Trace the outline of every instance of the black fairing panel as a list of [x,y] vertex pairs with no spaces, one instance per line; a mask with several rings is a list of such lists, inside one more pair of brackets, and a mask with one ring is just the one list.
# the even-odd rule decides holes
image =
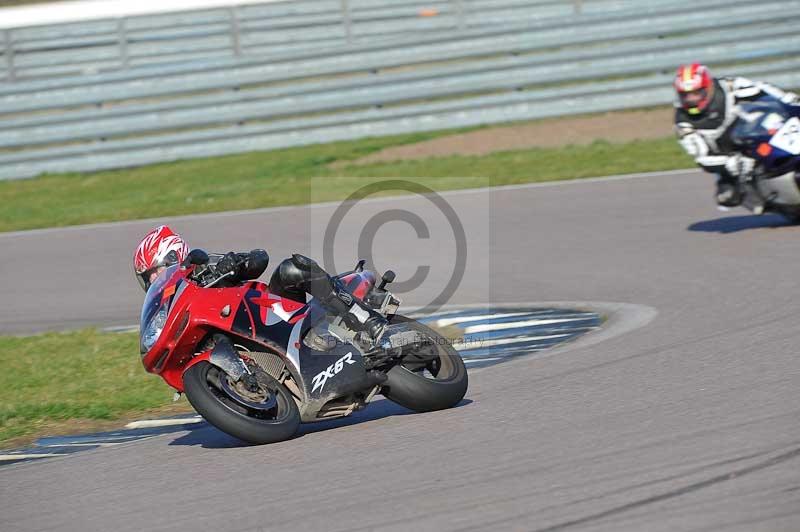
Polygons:
[[294,325],[281,321],[271,325],[266,325],[261,319],[261,307],[252,301],[252,299],[261,297],[262,293],[256,290],[249,290],[245,296],[244,300],[239,306],[234,317],[233,325],[232,329],[243,336],[256,339],[268,340],[282,346],[287,346]]
[[340,344],[329,351],[323,353],[302,345],[300,349],[300,365],[302,377],[306,390],[307,398],[312,401],[322,399],[329,400],[360,391],[369,386],[367,379],[363,357],[358,349],[348,344]]
[[[301,410],[304,420],[312,419],[327,402],[359,392],[367,393],[373,386],[367,375],[361,350],[350,344],[339,342],[329,351],[318,351],[307,346],[301,340],[299,350],[299,359],[302,384],[307,399]],[[325,311],[312,302],[308,306],[309,312],[300,335],[302,340],[311,328],[325,318]]]
[[[303,340],[310,329],[319,323],[326,321],[327,312],[312,300],[304,310],[307,315],[301,322],[299,335],[292,337],[295,325],[283,321],[267,326],[260,320],[260,309],[258,305],[251,302],[251,294],[248,293],[234,315],[233,331],[256,341],[268,340],[286,348],[288,353],[297,348],[299,367],[298,383],[305,396],[300,409],[304,421],[314,420],[318,411],[328,402],[360,392],[366,394],[372,389],[373,383],[368,377],[361,351],[350,343],[338,342],[328,351],[319,351],[306,346]],[[258,296],[257,291],[253,296]],[[290,346],[290,342],[296,345]]]

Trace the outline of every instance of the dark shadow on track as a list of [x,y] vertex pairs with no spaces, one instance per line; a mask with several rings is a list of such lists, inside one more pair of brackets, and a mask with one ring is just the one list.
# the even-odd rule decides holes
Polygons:
[[[312,423],[301,424],[294,438],[298,438],[318,432],[340,428],[394,416],[417,415],[426,415],[418,414],[386,399],[371,402],[368,407],[347,417]],[[215,449],[245,447],[250,445],[224,433],[207,423],[202,423],[188,433],[176,439],[168,445],[187,445],[191,446],[198,445],[204,448]],[[472,403],[470,399],[465,399],[453,408],[460,408]]]
[[727,234],[752,229],[775,228],[795,225],[790,222],[785,218],[776,214],[768,214],[760,216],[752,215],[730,216],[697,222],[688,226],[688,231],[705,232],[714,232],[723,234]]

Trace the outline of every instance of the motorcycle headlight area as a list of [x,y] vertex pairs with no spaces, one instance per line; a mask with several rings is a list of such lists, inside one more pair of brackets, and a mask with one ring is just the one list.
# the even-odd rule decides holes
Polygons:
[[168,315],[168,309],[167,305],[162,305],[144,329],[141,335],[141,342],[143,349],[143,353],[145,353],[151,349],[160,336],[166,323]]

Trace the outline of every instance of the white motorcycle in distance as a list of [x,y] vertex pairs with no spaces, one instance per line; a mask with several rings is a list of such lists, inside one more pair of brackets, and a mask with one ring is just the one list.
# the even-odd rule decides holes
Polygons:
[[780,214],[794,223],[800,223],[800,181],[797,176],[800,165],[800,108],[788,105],[778,100],[763,100],[740,104],[740,115],[733,127],[732,139],[737,151],[756,160],[756,168],[752,175],[746,176],[741,180],[742,206],[757,214],[768,212]]

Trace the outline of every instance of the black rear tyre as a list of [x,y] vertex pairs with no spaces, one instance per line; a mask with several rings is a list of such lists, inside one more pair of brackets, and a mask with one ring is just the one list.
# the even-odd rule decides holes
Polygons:
[[265,444],[287,440],[294,435],[300,422],[299,410],[292,396],[284,386],[262,370],[256,369],[259,385],[270,398],[263,402],[264,408],[258,408],[259,403],[251,402],[254,407],[243,406],[241,399],[238,403],[232,396],[231,391],[235,385],[223,371],[208,362],[204,361],[196,364],[184,373],[184,387],[187,398],[196,411],[210,423],[219,429],[243,441],[254,444]]
[[449,341],[425,325],[401,316],[396,316],[393,322],[402,322],[408,327],[430,338],[431,342],[418,351],[404,358],[402,362],[387,372],[387,380],[382,389],[383,396],[405,407],[418,412],[424,412],[444,409],[456,406],[463,398],[468,388],[468,375],[463,361]]

